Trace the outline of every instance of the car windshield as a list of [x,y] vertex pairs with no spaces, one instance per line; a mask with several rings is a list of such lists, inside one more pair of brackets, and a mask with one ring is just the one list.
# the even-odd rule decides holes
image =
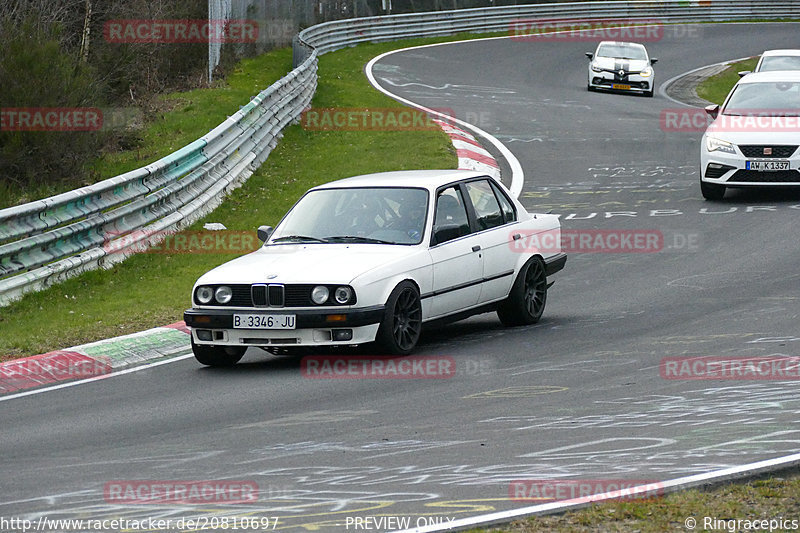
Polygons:
[[722,114],[730,116],[748,116],[766,113],[771,116],[795,116],[800,114],[800,82],[760,82],[756,83],[740,83],[735,87],[726,104]]
[[800,55],[795,55],[791,56],[764,56],[757,71],[797,70],[800,70]]
[[601,57],[606,57],[623,59],[646,60],[647,56],[644,48],[627,45],[611,44],[604,44],[599,47],[596,56]]
[[305,194],[280,223],[270,240],[270,244],[306,242],[333,243],[418,244],[422,241],[427,216],[428,190],[418,188],[384,187],[361,187],[356,188],[336,188],[315,190]]

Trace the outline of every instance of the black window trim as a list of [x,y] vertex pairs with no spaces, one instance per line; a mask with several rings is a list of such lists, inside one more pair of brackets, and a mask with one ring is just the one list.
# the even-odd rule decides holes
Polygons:
[[[474,219],[474,213],[472,210],[471,201],[467,201],[467,194],[463,185],[465,181],[456,181],[441,186],[436,189],[433,201],[433,207],[434,211],[431,228],[431,234],[429,244],[430,248],[456,241],[470,236],[474,234],[477,223]],[[438,214],[438,198],[443,191],[452,187],[458,189],[462,201],[466,211],[469,228],[469,232],[465,235],[439,243],[434,243],[434,239],[436,224],[436,218]]]
[[[457,241],[486,231],[491,231],[506,225],[519,222],[519,215],[515,204],[502,190],[497,184],[495,179],[487,175],[468,178],[448,183],[438,187],[433,196],[433,207],[434,211],[431,229],[431,236],[429,242],[429,247],[431,248]],[[467,213],[470,229],[470,233],[441,243],[434,243],[433,240],[435,228],[436,212],[436,205],[438,197],[442,191],[452,187],[457,187],[461,194]],[[504,221],[503,225],[490,228],[482,229],[478,226],[477,216],[466,188],[466,184],[478,181],[488,181],[491,189],[497,194],[498,192],[506,197],[514,212],[515,221],[506,221],[502,206],[496,197]]]
[[[515,204],[495,182],[490,181],[490,185],[495,194],[497,200],[500,206],[502,215],[503,215],[504,225],[514,222],[518,221],[519,217]],[[502,196],[511,207],[513,214],[513,220],[507,220],[505,211],[503,209],[502,203],[498,197],[498,196]]]

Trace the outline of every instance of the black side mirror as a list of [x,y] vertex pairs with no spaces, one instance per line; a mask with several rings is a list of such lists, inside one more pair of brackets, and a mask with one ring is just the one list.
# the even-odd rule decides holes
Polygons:
[[651,65],[657,63],[658,59],[656,58],[652,58],[651,57],[650,62]]
[[270,237],[274,231],[273,226],[263,225],[258,227],[257,231],[258,239],[264,244]]
[[739,71],[738,73],[739,77],[743,77],[752,72],[750,71]]
[[715,104],[711,104],[713,105],[709,105],[704,108],[706,113],[713,118],[716,119],[718,115],[720,110],[719,105]]
[[585,52],[585,54],[589,59],[593,59],[593,55],[595,55],[591,52]]

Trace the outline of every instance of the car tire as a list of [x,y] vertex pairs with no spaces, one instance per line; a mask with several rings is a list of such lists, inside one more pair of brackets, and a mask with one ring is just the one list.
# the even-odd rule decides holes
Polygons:
[[197,361],[204,365],[214,367],[229,367],[234,365],[240,361],[244,355],[247,347],[235,347],[207,345],[197,345],[192,338],[191,345],[193,353]]
[[422,327],[422,312],[420,295],[416,285],[409,281],[402,281],[391,293],[387,301],[384,317],[379,327],[376,340],[382,350],[393,355],[406,355],[412,352],[418,342]]
[[546,304],[547,290],[546,268],[543,260],[539,257],[535,257],[524,265],[517,277],[506,300],[501,303],[497,310],[498,317],[504,326],[511,326],[529,325],[538,322],[542,315]]
[[715,201],[720,200],[723,198],[726,190],[726,186],[701,181],[701,192],[704,198],[707,200]]

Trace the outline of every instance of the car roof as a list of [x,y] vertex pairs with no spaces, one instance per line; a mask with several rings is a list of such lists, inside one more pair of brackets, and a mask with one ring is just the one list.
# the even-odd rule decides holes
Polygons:
[[636,47],[645,48],[644,44],[634,42],[618,41],[602,41],[598,43],[598,47],[605,44],[612,45],[620,45]]
[[313,189],[321,189],[345,187],[418,187],[433,190],[443,185],[456,181],[477,177],[487,177],[486,173],[472,170],[410,170],[406,171],[396,171],[368,174],[341,179],[318,186]]
[[741,78],[736,84],[740,84],[766,82],[800,82],[800,71],[763,71],[751,73]]
[[762,53],[762,57],[767,56],[800,56],[800,49],[776,49],[774,50],[767,50]]

